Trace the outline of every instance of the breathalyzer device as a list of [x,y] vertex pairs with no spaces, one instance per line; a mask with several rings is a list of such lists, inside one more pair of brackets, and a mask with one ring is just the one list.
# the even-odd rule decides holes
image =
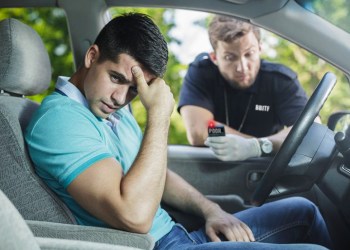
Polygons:
[[224,126],[220,124],[216,124],[215,121],[209,121],[208,126],[208,136],[210,137],[225,136],[225,131]]

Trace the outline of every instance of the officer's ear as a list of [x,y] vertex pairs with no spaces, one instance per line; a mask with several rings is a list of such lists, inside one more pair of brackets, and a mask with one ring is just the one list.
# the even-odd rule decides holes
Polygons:
[[259,42],[259,52],[261,55],[262,51],[262,44],[263,43]]
[[217,57],[214,51],[212,52],[210,52],[209,55],[210,60],[216,65],[218,65],[217,62]]

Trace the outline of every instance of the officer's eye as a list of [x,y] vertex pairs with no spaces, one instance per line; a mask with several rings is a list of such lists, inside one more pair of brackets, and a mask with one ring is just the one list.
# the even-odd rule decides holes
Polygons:
[[255,50],[251,50],[249,51],[244,55],[247,57],[253,57],[256,53],[256,51]]
[[235,57],[233,55],[227,54],[229,55],[225,55],[224,58],[225,61],[231,62],[235,60]]

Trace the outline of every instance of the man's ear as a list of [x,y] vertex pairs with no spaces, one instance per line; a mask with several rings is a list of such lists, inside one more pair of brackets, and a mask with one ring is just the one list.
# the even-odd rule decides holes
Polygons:
[[99,54],[99,50],[98,46],[94,44],[95,45],[90,46],[85,55],[85,58],[84,63],[86,68],[90,68],[93,63],[93,62],[97,61]]
[[259,42],[259,52],[261,55],[262,51],[262,44],[263,43]]
[[209,55],[210,60],[216,65],[217,65],[217,58],[215,52],[210,52]]

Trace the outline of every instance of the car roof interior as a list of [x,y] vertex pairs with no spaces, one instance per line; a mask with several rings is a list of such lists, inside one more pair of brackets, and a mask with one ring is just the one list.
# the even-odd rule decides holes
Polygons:
[[[171,0],[15,0],[0,0],[0,8],[60,8],[66,13],[69,35],[75,66],[78,66],[83,60],[86,50],[94,41],[98,33],[111,18],[108,9],[112,7],[135,7],[180,9],[193,10],[234,16],[252,23],[294,43],[307,50],[341,70],[349,79],[350,73],[350,60],[345,55],[350,54],[350,34],[323,19],[302,7],[294,0]],[[243,176],[238,168],[231,168],[227,162],[219,162],[205,151],[207,148],[188,147],[181,145],[185,147],[173,147],[169,158],[174,169],[178,169],[180,176],[194,176],[201,190],[208,190],[217,186],[220,193],[210,193],[212,201],[216,199],[224,205],[233,200],[238,207],[246,206],[245,201],[240,196],[232,195],[231,188],[239,188],[239,185],[232,185],[232,176]],[[348,242],[350,216],[348,198],[350,188],[349,179],[350,174],[340,174],[337,165],[339,160],[335,156],[334,164],[330,166],[331,170],[327,172],[326,180],[309,192],[305,192],[306,197],[316,197],[326,210],[325,212],[332,222],[335,236],[341,242]],[[335,148],[333,130],[326,136],[318,138],[323,144],[323,138],[329,139],[332,143],[325,142],[320,151],[325,162],[339,152]],[[292,181],[286,180],[280,188],[287,190],[283,195],[302,192],[292,188],[307,179],[310,175],[303,179],[299,178],[298,168],[290,173],[297,173]],[[263,159],[251,159],[248,165],[254,174],[261,174],[260,166],[265,167],[271,159],[261,158]],[[20,93],[20,97],[4,95],[3,101],[7,103],[9,113],[20,113],[9,99],[19,99],[27,96],[27,93]],[[311,170],[317,173],[317,178],[328,165],[320,163],[319,158],[309,157],[310,161],[315,159],[314,166]],[[306,148],[291,162],[303,167],[308,165],[300,160],[305,154]],[[343,213],[349,218],[334,215],[334,209],[347,210]],[[155,244],[146,237],[141,239],[151,248]],[[338,207],[328,200],[328,196],[323,194],[323,190],[328,191],[334,202]],[[120,239],[116,237],[115,242],[128,241],[123,234]],[[209,168],[214,165],[221,168],[216,173]],[[6,141],[2,141],[3,145],[9,145],[9,153],[14,147]],[[57,229],[64,233],[70,232],[68,227]],[[207,172],[211,174],[212,182],[207,181]],[[22,102],[29,102],[23,98],[19,103],[19,107],[23,107]],[[24,42],[24,49],[34,51]],[[23,138],[21,138],[21,150],[25,147]],[[68,214],[67,224],[74,217]],[[68,209],[58,201],[59,208]],[[229,196],[225,196],[223,190],[229,190]],[[192,164],[197,167],[188,169],[188,164]],[[304,141],[315,142],[308,138]],[[334,179],[335,171],[339,176]],[[318,168],[317,164],[322,166],[321,170]],[[43,81],[49,85],[49,80]],[[252,186],[242,191],[250,190]],[[25,111],[25,115],[32,115]],[[322,150],[328,152],[326,156]],[[243,183],[247,179],[241,178]],[[328,187],[329,183],[335,187]],[[29,218],[34,221],[38,218]],[[37,70],[43,71],[44,67]],[[56,230],[56,225],[51,227]],[[49,78],[51,72],[47,72]],[[6,134],[5,129],[1,133]],[[310,147],[311,152],[315,148]],[[28,155],[24,160],[28,161]],[[286,175],[286,179],[292,175]],[[27,202],[24,198],[21,202]],[[188,221],[194,218],[188,217]],[[135,241],[133,234],[131,239]],[[48,63],[47,67],[52,68]],[[21,127],[17,127],[19,132]],[[41,216],[38,211],[37,215]],[[335,151],[328,150],[330,148]],[[89,237],[93,237],[85,233]]]

